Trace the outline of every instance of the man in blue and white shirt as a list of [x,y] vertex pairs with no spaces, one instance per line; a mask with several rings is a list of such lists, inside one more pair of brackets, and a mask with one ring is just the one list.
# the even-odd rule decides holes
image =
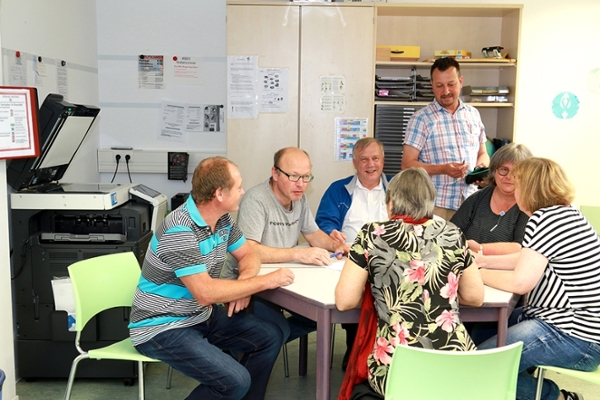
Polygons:
[[[237,210],[240,199],[244,193],[240,172],[234,164],[222,157],[212,157],[202,161],[194,172],[191,195],[186,202],[167,216],[151,240],[142,269],[140,281],[134,298],[129,328],[133,343],[140,353],[164,362],[200,383],[187,399],[264,399],[270,372],[282,345],[281,336],[276,325],[241,311],[248,307],[251,294],[291,284],[294,277],[290,270],[283,268],[265,275],[257,276],[261,262],[229,214]],[[227,280],[219,278],[227,252],[238,261],[240,274],[238,280]],[[244,354],[239,362],[221,350]]]

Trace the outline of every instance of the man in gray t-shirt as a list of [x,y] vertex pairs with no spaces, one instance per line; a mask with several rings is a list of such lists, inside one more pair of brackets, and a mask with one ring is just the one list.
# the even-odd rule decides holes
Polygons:
[[[263,263],[297,262],[322,266],[332,264],[331,252],[339,254],[335,257],[339,259],[349,251],[349,245],[335,240],[318,228],[304,193],[312,179],[310,157],[303,150],[293,147],[280,149],[275,155],[274,162],[269,180],[249,189],[241,200],[238,214],[237,223],[250,245],[260,256]],[[284,335],[284,341],[290,341],[315,329],[315,323],[295,314],[286,321],[278,309],[274,313],[272,304],[261,301],[255,301],[254,311],[256,315],[274,322],[280,326]],[[296,247],[301,233],[310,246],[306,247]]]

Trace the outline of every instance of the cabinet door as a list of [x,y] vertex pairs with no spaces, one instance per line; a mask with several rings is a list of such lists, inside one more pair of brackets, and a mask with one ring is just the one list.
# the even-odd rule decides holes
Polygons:
[[288,110],[284,113],[259,113],[257,119],[227,119],[227,156],[239,166],[246,189],[266,180],[270,175],[274,153],[281,148],[298,145],[298,77],[299,55],[299,7],[295,5],[282,5],[227,5],[227,55],[241,55],[258,56],[258,68],[288,68],[289,85],[288,98]]
[[[372,126],[372,109],[374,66],[374,7],[339,5],[340,6],[303,5],[301,15],[301,40],[300,117],[300,147],[310,154],[315,178],[307,191],[311,207],[315,214],[323,193],[332,182],[354,173],[353,163],[346,161],[334,161],[335,147],[335,117],[358,118],[369,118],[369,125]],[[343,112],[321,112],[321,76],[343,76],[345,83],[345,104]]]

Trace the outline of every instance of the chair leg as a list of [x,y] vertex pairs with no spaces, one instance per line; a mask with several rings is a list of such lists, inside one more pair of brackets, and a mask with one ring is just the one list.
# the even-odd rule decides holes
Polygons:
[[138,374],[139,394],[139,400],[144,400],[144,365],[142,361],[138,361]]
[[173,369],[169,364],[168,368],[167,375],[166,389],[170,389],[171,388],[172,376]]
[[71,396],[72,388],[74,381],[78,364],[82,359],[89,358],[86,354],[81,354],[74,359],[72,363],[71,370],[69,375],[67,387],[64,398],[65,400],[69,400]]
[[539,400],[541,399],[543,384],[544,379],[545,369],[541,368],[538,367],[538,378],[536,391],[535,400]]
[[330,369],[332,368],[333,362],[334,351],[335,337],[335,324],[332,324],[331,335],[331,345],[330,350],[331,348],[330,363]]
[[284,369],[285,377],[288,378],[289,376],[289,365],[288,356],[287,345],[285,342],[282,347],[283,353]]

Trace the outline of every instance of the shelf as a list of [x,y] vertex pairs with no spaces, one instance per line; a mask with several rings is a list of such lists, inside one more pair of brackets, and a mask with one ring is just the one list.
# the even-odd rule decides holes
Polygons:
[[[433,62],[424,62],[422,61],[418,62],[380,61],[376,61],[376,68],[409,68],[413,67],[422,68],[430,68]],[[461,69],[474,68],[481,69],[485,68],[496,69],[506,67],[516,68],[516,62],[459,62]]]
[[[427,106],[432,102],[414,102],[392,101],[374,101],[374,105],[388,105],[411,106]],[[503,103],[464,103],[477,108],[510,108],[514,107],[514,103],[508,102]]]
[[462,17],[493,18],[504,17],[510,14],[516,10],[521,10],[524,6],[521,4],[516,5],[512,4],[500,5],[495,4],[485,5],[461,4],[423,4],[395,3],[375,3],[377,16],[401,16],[428,17],[432,16],[449,17]]

